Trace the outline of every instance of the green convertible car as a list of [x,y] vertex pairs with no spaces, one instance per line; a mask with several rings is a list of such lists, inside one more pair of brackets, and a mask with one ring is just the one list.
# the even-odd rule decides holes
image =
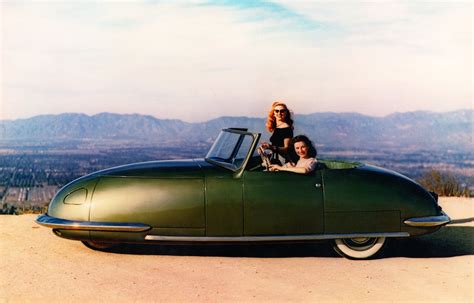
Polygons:
[[436,194],[429,192],[412,180],[395,172],[366,164],[342,161],[319,160],[319,166],[314,172],[305,175],[288,172],[267,172],[255,150],[261,134],[248,132],[244,129],[226,129],[221,132],[204,159],[144,162],[104,170],[80,178],[64,186],[51,201],[47,214],[41,215],[36,219],[37,223],[52,228],[55,234],[68,239],[79,240],[91,248],[102,249],[120,243],[149,243],[204,242],[229,243],[331,240],[337,253],[349,258],[362,259],[373,257],[384,245],[386,238],[415,236],[432,232],[451,221],[438,205]]

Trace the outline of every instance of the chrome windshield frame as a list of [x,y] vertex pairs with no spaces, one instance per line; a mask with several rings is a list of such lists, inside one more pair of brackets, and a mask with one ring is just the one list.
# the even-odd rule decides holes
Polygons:
[[[251,136],[253,140],[247,154],[239,167],[237,167],[227,162],[223,162],[208,158],[206,154],[205,161],[215,165],[229,170],[233,172],[235,177],[240,177],[248,162],[255,149],[261,134],[259,133],[252,133],[247,131],[247,129],[227,128],[229,129],[223,129],[220,134],[224,132],[232,133],[240,135],[240,137],[233,149],[231,156],[235,158],[242,145],[243,140],[244,136]],[[217,139],[213,145],[209,151],[211,151],[217,142]]]

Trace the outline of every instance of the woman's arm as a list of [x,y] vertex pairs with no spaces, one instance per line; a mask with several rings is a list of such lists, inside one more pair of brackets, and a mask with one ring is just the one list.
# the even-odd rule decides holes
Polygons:
[[284,142],[284,146],[282,147],[280,147],[274,146],[275,152],[279,153],[284,155],[288,153],[289,145],[290,147],[291,138],[285,138],[283,144]]
[[307,169],[303,167],[296,167],[286,166],[274,165],[270,165],[270,171],[286,171],[295,173],[304,174],[308,173]]
[[271,144],[267,142],[263,142],[261,145],[264,149],[268,149],[273,151],[274,152],[283,153],[287,153],[291,140],[291,138],[285,138],[283,144],[284,142],[284,146],[283,147],[279,147],[272,145]]
[[262,142],[261,145],[262,148],[267,149],[271,149],[271,144],[267,142]]
[[[309,159],[305,159],[301,162],[300,163],[301,159],[299,160],[297,164],[287,163],[283,166],[275,165],[270,165],[270,171],[287,171],[302,174],[306,174],[311,172],[315,170],[317,165],[317,161],[316,158],[307,158]],[[300,166],[295,166],[298,165]]]

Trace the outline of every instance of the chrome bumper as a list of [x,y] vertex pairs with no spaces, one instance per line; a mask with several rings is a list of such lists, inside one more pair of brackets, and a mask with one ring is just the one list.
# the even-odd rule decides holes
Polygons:
[[151,226],[141,223],[128,223],[106,222],[74,221],[51,217],[45,214],[38,216],[35,222],[43,226],[52,228],[56,229],[71,230],[103,231],[110,231],[133,232],[140,232],[150,230]]
[[451,222],[451,221],[448,215],[442,211],[441,210],[441,215],[438,216],[422,217],[408,219],[404,221],[404,224],[415,227],[433,227],[445,225]]
[[258,242],[297,241],[320,240],[366,237],[368,238],[373,237],[410,237],[409,233],[405,232],[394,232],[390,233],[369,233],[347,234],[338,234],[302,235],[268,236],[243,236],[245,237],[237,236],[231,237],[221,236],[211,237],[207,236],[203,237],[195,236],[171,236],[149,235],[145,235],[145,240],[158,241],[199,242]]

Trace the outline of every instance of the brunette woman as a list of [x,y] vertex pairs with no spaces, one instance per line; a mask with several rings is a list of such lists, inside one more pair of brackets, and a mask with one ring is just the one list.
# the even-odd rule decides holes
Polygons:
[[286,171],[303,174],[306,174],[314,171],[317,165],[317,161],[316,157],[317,153],[316,149],[313,144],[308,137],[303,135],[299,135],[294,137],[291,142],[290,153],[297,161],[296,163],[292,162],[289,162],[282,166],[280,165],[270,165],[270,171]]
[[273,151],[274,155],[273,162],[278,163],[277,158],[281,164],[288,161],[288,150],[293,134],[293,121],[291,118],[291,114],[285,103],[278,101],[272,103],[272,105],[267,118],[266,127],[268,131],[272,133],[270,140],[271,143],[265,142],[260,145],[265,149],[269,149]]

